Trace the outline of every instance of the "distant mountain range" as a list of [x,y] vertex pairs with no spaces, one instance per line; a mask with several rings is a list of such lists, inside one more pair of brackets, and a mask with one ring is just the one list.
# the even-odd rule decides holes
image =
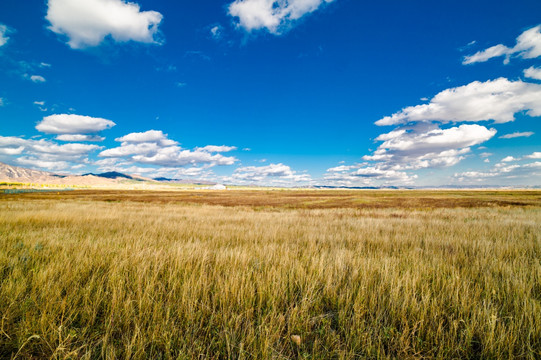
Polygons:
[[[25,183],[51,185],[111,187],[126,185],[132,185],[136,184],[147,185],[160,185],[183,184],[206,185],[215,185],[218,183],[202,180],[176,179],[161,177],[153,178],[130,174],[126,174],[118,172],[108,172],[97,174],[89,173],[81,175],[76,175],[58,174],[50,172],[36,170],[0,163],[0,183]],[[476,189],[503,189],[507,188],[512,189],[516,188],[527,189],[537,189],[541,188],[540,186],[519,186],[483,185],[453,185],[431,186],[420,187],[418,186],[393,186],[371,187],[341,187],[318,185],[302,186],[302,188],[308,189],[362,189],[366,190],[373,189]],[[253,185],[255,188],[260,186]]]
[[126,174],[118,172],[109,172],[97,174],[89,173],[81,175],[68,175],[30,169],[0,163],[0,182],[58,185],[89,186],[115,186],[123,184],[130,183],[166,184],[172,184],[176,183],[183,184],[213,185],[217,183],[201,180],[171,179],[160,177],[155,179],[131,174]]

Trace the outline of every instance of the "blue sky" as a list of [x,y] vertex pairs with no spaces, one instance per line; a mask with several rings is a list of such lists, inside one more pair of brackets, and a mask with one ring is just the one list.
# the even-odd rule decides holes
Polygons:
[[3,0],[0,4],[0,161],[14,165],[65,173],[120,171],[155,177],[206,179],[226,183],[295,186],[302,185],[374,186],[387,185],[541,185],[541,3],[537,1],[403,1],[365,2],[350,0],[270,0],[186,1],[61,0],[35,1]]

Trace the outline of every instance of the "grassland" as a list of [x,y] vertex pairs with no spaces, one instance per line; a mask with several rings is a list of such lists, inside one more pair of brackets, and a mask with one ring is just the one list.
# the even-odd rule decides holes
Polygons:
[[541,191],[492,192],[358,191],[245,191],[209,192],[83,191],[0,196],[0,358],[239,359],[353,359],[376,358],[541,359]]

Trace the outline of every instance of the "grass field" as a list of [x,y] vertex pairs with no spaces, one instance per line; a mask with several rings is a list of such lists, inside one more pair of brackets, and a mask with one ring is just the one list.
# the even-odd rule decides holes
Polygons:
[[380,358],[541,359],[541,191],[222,191],[132,192],[83,190],[67,192],[0,195],[0,359],[26,358],[81,359],[115,358],[146,359],[371,359]]

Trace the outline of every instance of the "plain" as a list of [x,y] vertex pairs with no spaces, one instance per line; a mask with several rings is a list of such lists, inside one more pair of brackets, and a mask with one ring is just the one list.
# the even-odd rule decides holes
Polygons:
[[0,195],[0,358],[27,358],[234,359],[481,358],[510,358],[535,359],[541,356],[541,192],[537,191],[202,191],[158,192],[128,191],[75,191],[32,194]]

